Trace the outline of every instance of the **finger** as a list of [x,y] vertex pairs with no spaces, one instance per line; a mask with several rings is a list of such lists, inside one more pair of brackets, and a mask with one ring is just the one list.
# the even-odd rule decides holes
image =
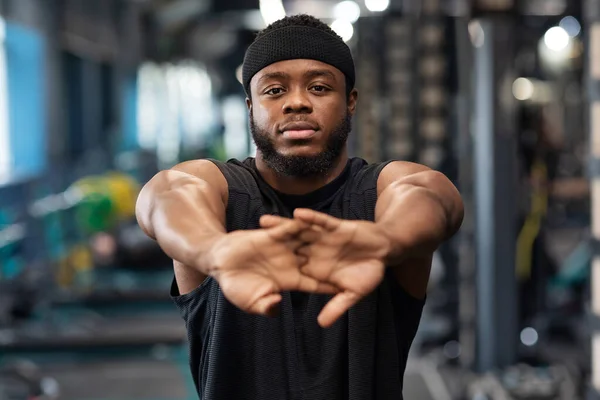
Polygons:
[[323,228],[328,231],[333,231],[337,229],[341,223],[341,220],[323,213],[308,209],[296,209],[294,212],[294,218],[304,222],[318,226]]
[[309,258],[311,253],[311,247],[309,246],[304,246],[297,248],[295,251],[296,254],[300,256],[305,256],[303,257]]
[[280,302],[282,298],[281,294],[275,293],[260,298],[250,307],[250,311],[257,314],[269,316],[275,315],[277,311]]
[[[309,262],[304,265],[300,267],[300,272],[305,275],[317,280],[320,282],[332,282],[330,278],[331,278],[331,268],[324,267],[322,263],[310,263],[310,257],[308,257]],[[338,282],[333,282],[334,286]]]
[[297,252],[295,251],[304,245],[304,244],[301,240],[297,239],[290,239],[284,242],[284,243],[286,247],[290,250],[294,252]]
[[322,229],[315,229],[311,226],[312,227],[306,230],[305,230],[300,233],[299,238],[302,242],[307,243],[312,243],[316,242],[321,239],[324,233],[323,233]]
[[297,264],[301,267],[307,264],[308,262],[308,257],[303,255],[296,255]]
[[360,296],[352,292],[343,292],[338,294],[327,303],[318,316],[318,322],[321,327],[326,328],[331,326],[347,311],[360,300]]
[[259,221],[261,228],[266,229],[274,227],[285,222],[290,221],[290,219],[275,215],[274,215],[267,214],[260,217]]
[[275,240],[288,240],[298,235],[302,230],[306,228],[306,224],[290,219],[279,224],[267,230],[270,236]]
[[335,294],[339,293],[339,289],[332,285],[327,283],[321,282],[311,277],[301,274],[298,283],[297,290],[304,292],[312,293],[329,294]]

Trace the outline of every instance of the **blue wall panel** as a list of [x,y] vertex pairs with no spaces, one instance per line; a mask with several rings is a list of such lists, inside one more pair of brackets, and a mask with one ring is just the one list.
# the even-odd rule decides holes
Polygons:
[[40,33],[30,28],[11,22],[6,22],[6,55],[8,86],[8,104],[10,145],[13,164],[12,171],[17,175],[25,175],[36,174],[45,168],[47,156],[46,147],[46,138],[47,122],[45,108],[46,94],[45,67],[45,44],[44,39]]

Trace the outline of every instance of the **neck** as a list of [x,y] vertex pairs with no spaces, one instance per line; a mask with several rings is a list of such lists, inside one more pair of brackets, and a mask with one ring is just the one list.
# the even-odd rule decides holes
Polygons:
[[266,182],[277,191],[287,194],[296,195],[300,195],[310,193],[326,185],[336,179],[343,171],[346,166],[348,158],[347,152],[345,149],[340,155],[330,170],[323,174],[317,176],[305,177],[295,177],[282,175],[275,171],[267,165],[262,157],[261,153],[257,150],[256,159],[256,166],[258,171]]

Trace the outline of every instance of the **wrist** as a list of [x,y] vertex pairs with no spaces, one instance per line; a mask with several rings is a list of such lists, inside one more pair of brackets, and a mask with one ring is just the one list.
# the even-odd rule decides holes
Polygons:
[[216,277],[221,269],[221,265],[223,264],[223,255],[227,253],[227,233],[218,232],[214,234],[209,238],[205,240],[203,244],[195,256],[195,265],[205,276]]
[[386,265],[395,265],[400,263],[406,256],[408,246],[403,242],[399,236],[397,227],[390,226],[390,224],[376,222],[375,226],[384,244],[381,246],[385,249],[383,258]]
[[379,229],[386,238],[388,243],[385,261],[387,265],[397,265],[408,259],[419,258],[431,255],[438,247],[443,239],[436,230],[428,229],[419,230],[401,227],[397,224],[380,224]]

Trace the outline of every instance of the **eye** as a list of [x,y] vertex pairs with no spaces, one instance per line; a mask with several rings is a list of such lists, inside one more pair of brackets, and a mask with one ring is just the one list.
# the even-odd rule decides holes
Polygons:
[[324,92],[328,90],[328,88],[322,85],[316,85],[311,88],[314,91],[320,92]]
[[272,88],[265,92],[265,94],[270,95],[278,95],[282,93],[283,93],[283,89],[278,87],[274,87],[276,88]]

